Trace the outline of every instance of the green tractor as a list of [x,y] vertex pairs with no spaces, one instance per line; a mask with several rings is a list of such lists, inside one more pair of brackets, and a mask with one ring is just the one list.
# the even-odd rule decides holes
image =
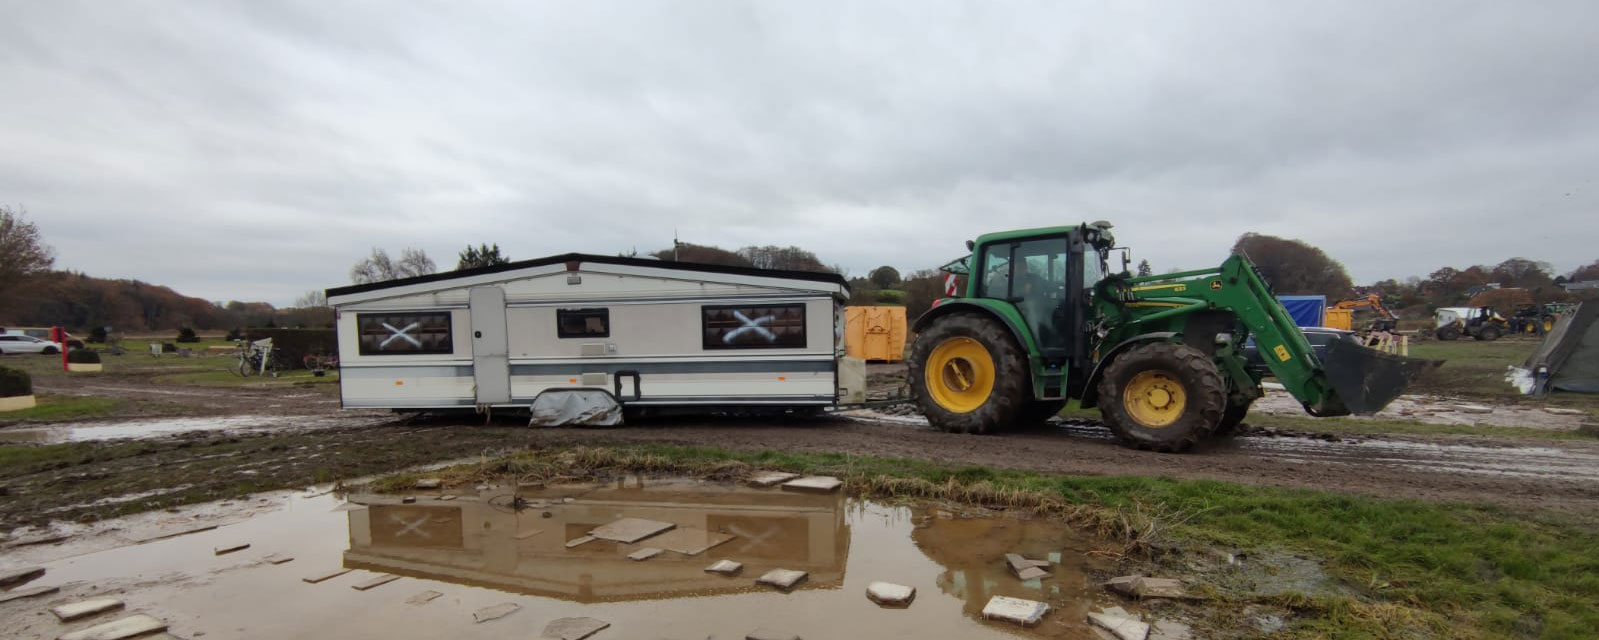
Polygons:
[[[1041,424],[1076,398],[1084,408],[1099,407],[1105,423],[1124,444],[1165,452],[1182,452],[1215,433],[1235,428],[1261,393],[1261,378],[1272,374],[1315,417],[1374,413],[1398,396],[1418,375],[1442,362],[1403,358],[1365,348],[1353,339],[1331,339],[1324,349],[1313,348],[1246,257],[1234,254],[1218,268],[1132,278],[1125,273],[1110,274],[1107,264],[1115,243],[1107,222],[991,233],[967,243],[972,254],[947,264],[942,270],[967,277],[963,293],[940,300],[914,323],[916,337],[908,360],[911,391],[932,425],[951,432],[982,433]],[[1244,349],[1252,336],[1257,358],[1253,362]]]

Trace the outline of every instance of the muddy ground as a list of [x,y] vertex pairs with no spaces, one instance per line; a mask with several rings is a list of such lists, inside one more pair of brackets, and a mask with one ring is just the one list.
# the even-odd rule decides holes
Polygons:
[[[809,419],[683,418],[612,428],[526,428],[507,418],[491,426],[471,415],[412,418],[379,412],[340,412],[334,384],[222,389],[153,382],[151,376],[132,372],[86,379],[45,379],[36,384],[40,393],[110,395],[137,399],[160,398],[166,415],[190,419],[182,432],[161,431],[162,420],[144,407],[132,415],[69,424],[21,424],[0,428],[0,440],[43,442],[111,438],[0,467],[0,531],[52,521],[86,521],[203,500],[232,497],[264,489],[299,486],[529,447],[638,444],[709,445],[731,449],[833,452],[1086,475],[1155,475],[1432,500],[1467,500],[1562,511],[1587,519],[1599,511],[1599,442],[1414,435],[1400,437],[1268,436],[1259,428],[1184,455],[1165,455],[1117,447],[1105,429],[1089,421],[1070,421],[1039,431],[989,437],[939,433],[912,419],[862,412]],[[1261,413],[1249,422],[1256,427],[1270,424],[1271,415]],[[192,418],[215,418],[219,430],[193,429],[210,423]]]

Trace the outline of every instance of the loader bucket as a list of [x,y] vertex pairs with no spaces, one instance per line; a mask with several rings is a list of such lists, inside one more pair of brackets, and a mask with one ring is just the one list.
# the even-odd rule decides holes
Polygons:
[[[1335,340],[1328,344],[1322,359],[1327,381],[1338,395],[1336,400],[1325,404],[1325,410],[1318,413],[1325,416],[1354,414],[1369,415],[1379,411],[1396,398],[1422,374],[1442,365],[1444,361],[1404,357],[1368,348],[1349,340]],[[1345,411],[1339,413],[1339,403]]]

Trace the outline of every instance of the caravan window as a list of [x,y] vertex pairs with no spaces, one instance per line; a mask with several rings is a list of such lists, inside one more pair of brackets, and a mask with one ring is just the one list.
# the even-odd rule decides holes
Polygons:
[[430,313],[357,313],[357,319],[360,355],[448,354],[453,353],[451,334],[451,318],[448,312]]
[[559,338],[592,338],[609,337],[609,331],[608,308],[585,308],[581,309],[557,309],[557,332]]
[[703,348],[710,349],[804,348],[806,344],[805,304],[777,304],[769,305],[702,306],[702,326]]

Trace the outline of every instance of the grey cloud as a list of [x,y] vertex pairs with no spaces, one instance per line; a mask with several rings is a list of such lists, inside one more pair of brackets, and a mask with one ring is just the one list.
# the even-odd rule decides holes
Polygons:
[[210,298],[290,301],[303,290],[343,283],[350,264],[373,247],[423,247],[444,267],[466,243],[495,242],[519,259],[572,250],[608,253],[666,247],[675,229],[687,241],[728,246],[780,243],[805,246],[859,274],[879,264],[925,269],[961,253],[961,242],[984,231],[1110,219],[1125,240],[1160,269],[1217,264],[1235,237],[1248,230],[1298,237],[1325,247],[1364,282],[1520,255],[1549,260],[1563,270],[1593,260],[1594,167],[1599,166],[1599,86],[1594,69],[1599,7],[1588,3],[1199,3],[659,3],[62,2],[14,4],[0,27],[0,79],[13,95],[0,109],[0,201],[26,205],[67,267],[97,275],[139,278]]

